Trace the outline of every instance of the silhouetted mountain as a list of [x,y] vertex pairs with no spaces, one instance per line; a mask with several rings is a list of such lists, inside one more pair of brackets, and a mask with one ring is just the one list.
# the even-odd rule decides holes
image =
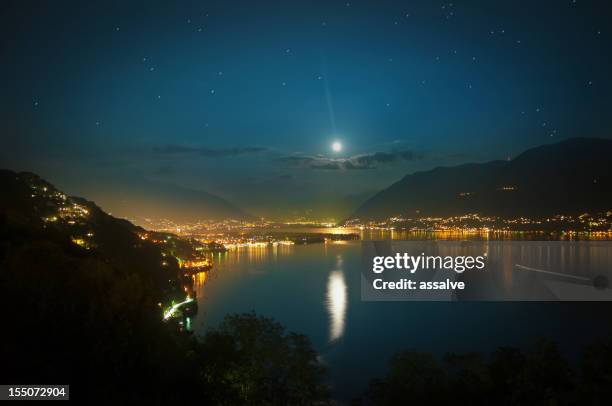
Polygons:
[[162,267],[163,256],[160,247],[148,241],[144,241],[139,237],[146,231],[124,219],[116,218],[106,213],[94,203],[85,199],[68,195],[57,189],[53,185],[34,174],[25,172],[17,173],[6,170],[0,170],[0,188],[4,191],[0,203],[0,223],[3,232],[2,237],[9,239],[19,235],[24,235],[24,241],[29,242],[43,239],[71,249],[78,245],[83,254],[89,251],[87,255],[117,264],[129,274],[138,274],[149,281],[157,290],[156,295],[182,297],[183,293],[177,283],[178,267],[174,262]]
[[574,138],[557,143],[529,149],[511,161],[494,161],[476,164],[468,164],[452,167],[440,167],[427,171],[414,173],[405,177],[365,202],[350,218],[383,219],[398,215],[412,217],[456,215],[470,213],[504,216],[541,216],[559,214],[572,214],[612,209],[612,139]]
[[191,189],[183,186],[147,179],[136,174],[125,174],[124,176],[102,177],[96,176],[95,181],[84,182],[80,178],[77,186],[72,188],[94,200],[107,211],[121,216],[134,219],[153,218],[168,218],[177,221],[189,221],[219,219],[248,219],[253,218],[235,205],[216,195],[202,190]]

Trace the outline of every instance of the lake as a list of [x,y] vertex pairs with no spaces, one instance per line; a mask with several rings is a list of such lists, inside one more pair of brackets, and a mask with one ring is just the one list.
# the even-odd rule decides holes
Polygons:
[[360,285],[362,253],[360,240],[310,245],[242,248],[214,255],[214,269],[195,278],[200,311],[192,323],[195,333],[203,333],[208,327],[215,326],[229,313],[254,311],[258,314],[274,318],[290,330],[308,335],[330,371],[329,380],[336,398],[345,400],[359,394],[371,379],[383,375],[391,354],[402,349],[413,349],[435,353],[476,351],[488,353],[500,346],[531,347],[538,337],[554,338],[568,357],[575,358],[582,347],[595,339],[609,336],[612,327],[609,303],[553,302],[546,303],[490,302],[361,302]]

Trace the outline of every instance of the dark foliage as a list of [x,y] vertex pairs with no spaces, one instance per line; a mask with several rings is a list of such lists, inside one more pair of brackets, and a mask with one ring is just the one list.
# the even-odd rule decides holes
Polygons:
[[325,371],[318,361],[317,356],[306,336],[293,333],[286,333],[282,325],[270,319],[252,314],[228,315],[218,329],[208,332],[204,338],[199,352],[202,357],[201,364],[206,382],[211,386],[225,389],[214,400],[221,403],[250,404],[306,405],[316,403],[324,403],[328,395],[326,387],[321,384]]
[[579,364],[573,367],[562,357],[554,343],[546,340],[539,340],[533,350],[524,352],[516,348],[499,348],[487,359],[480,353],[446,354],[440,363],[433,355],[411,351],[401,352],[392,357],[387,374],[383,380],[372,381],[363,396],[355,401],[355,405],[388,405],[407,404],[430,405],[458,404],[479,405],[608,405],[612,389],[612,341],[596,343],[586,348]]

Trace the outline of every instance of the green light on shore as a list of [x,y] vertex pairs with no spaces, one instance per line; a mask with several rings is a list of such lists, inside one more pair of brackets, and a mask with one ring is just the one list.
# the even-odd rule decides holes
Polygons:
[[190,303],[194,301],[194,299],[188,297],[185,301],[172,305],[168,310],[164,312],[163,319],[167,320],[172,317],[179,308],[184,305],[188,303]]

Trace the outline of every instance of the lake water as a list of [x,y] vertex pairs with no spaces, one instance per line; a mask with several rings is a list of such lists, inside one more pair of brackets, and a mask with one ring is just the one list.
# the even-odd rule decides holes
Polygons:
[[416,302],[364,302],[360,296],[361,241],[351,241],[312,245],[244,248],[216,255],[214,269],[197,277],[196,286],[200,310],[192,325],[197,334],[211,326],[215,326],[229,313],[254,311],[261,315],[272,317],[291,330],[308,335],[330,370],[329,381],[337,399],[349,399],[362,391],[371,378],[383,376],[391,354],[402,349],[413,349],[435,353],[476,351],[488,353],[500,346],[531,347],[538,337],[554,338],[569,358],[576,357],[582,347],[597,338],[602,338],[611,333],[612,321],[609,303]]

